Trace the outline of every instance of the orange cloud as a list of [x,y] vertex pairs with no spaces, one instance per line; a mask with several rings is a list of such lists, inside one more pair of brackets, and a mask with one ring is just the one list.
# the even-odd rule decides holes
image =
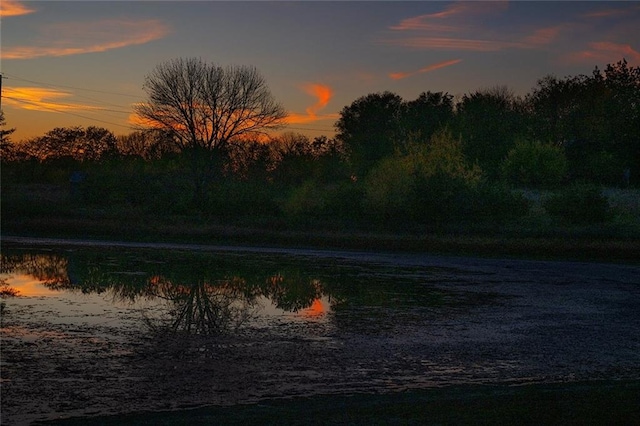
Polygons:
[[630,65],[636,64],[640,64],[640,52],[634,49],[631,45],[608,42],[594,42],[589,44],[589,49],[571,54],[566,59],[567,62],[585,62],[608,63],[618,62],[623,57],[628,61]]
[[29,59],[41,57],[55,57],[100,52],[135,45],[144,44],[161,38],[169,33],[168,27],[162,22],[158,20],[135,21],[129,20],[105,20],[96,22],[80,23],[71,23],[51,25],[43,29],[42,37],[43,41],[40,45],[28,46],[5,46],[0,55],[1,59]]
[[94,106],[70,103],[59,102],[58,100],[71,97],[71,93],[48,88],[34,87],[7,87],[3,89],[3,102],[16,108],[35,111],[58,112],[83,111],[92,110],[100,110],[101,108]]
[[3,0],[0,4],[0,17],[4,18],[12,16],[17,16],[29,14],[35,12],[35,9],[29,8],[20,2],[15,0]]
[[462,59],[455,59],[453,60],[445,61],[428,66],[412,72],[402,72],[390,73],[389,76],[392,79],[396,80],[401,79],[415,75],[421,73],[425,73],[456,64],[462,61]]
[[320,84],[305,84],[302,88],[306,93],[318,99],[317,102],[306,109],[306,114],[290,113],[286,120],[286,124],[299,124],[308,123],[320,120],[337,118],[337,114],[330,114],[318,115],[318,112],[326,107],[333,95],[333,90],[328,86]]

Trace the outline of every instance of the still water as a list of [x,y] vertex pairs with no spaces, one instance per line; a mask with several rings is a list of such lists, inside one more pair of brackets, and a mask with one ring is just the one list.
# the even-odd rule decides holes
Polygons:
[[[326,329],[344,326],[341,313],[348,312],[353,326],[372,319],[371,315],[407,314],[465,302],[465,295],[452,289],[445,291],[428,285],[435,279],[444,279],[442,271],[367,262],[360,263],[338,257],[320,257],[316,255],[194,250],[165,250],[121,247],[39,248],[6,245],[2,251],[2,267],[0,276],[3,292],[7,295],[15,294],[9,305],[32,303],[49,306],[70,323],[83,324],[121,321],[117,314],[129,319],[138,314],[140,329],[198,335],[216,335],[239,332],[246,328],[265,327],[270,328],[302,323],[323,324]],[[316,332],[317,328],[298,328],[296,332],[306,334],[305,330]]]
[[3,241],[0,289],[2,293],[2,424],[24,424],[36,419],[183,408],[206,405],[255,402],[265,398],[360,392],[374,393],[459,384],[514,384],[602,379],[640,379],[640,266],[630,265],[464,258],[424,255],[253,249],[103,243]]

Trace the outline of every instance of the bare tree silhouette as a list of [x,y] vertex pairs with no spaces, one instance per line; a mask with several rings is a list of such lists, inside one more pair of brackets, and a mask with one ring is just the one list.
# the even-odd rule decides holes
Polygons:
[[178,58],[158,65],[147,77],[143,86],[149,100],[136,106],[135,110],[143,126],[162,129],[170,132],[181,150],[192,154],[189,158],[195,180],[196,197],[203,196],[203,188],[232,143],[251,139],[281,126],[287,112],[274,98],[268,88],[265,80],[253,66],[230,66],[225,68],[194,58]]

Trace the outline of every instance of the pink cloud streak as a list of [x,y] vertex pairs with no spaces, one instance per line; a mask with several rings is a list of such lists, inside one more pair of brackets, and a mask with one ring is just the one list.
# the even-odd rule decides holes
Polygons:
[[402,72],[390,73],[389,76],[392,79],[397,80],[406,78],[421,73],[425,73],[449,66],[454,65],[462,61],[462,59],[455,59],[453,60],[445,61],[427,66],[416,71],[408,72]]
[[567,62],[588,62],[609,63],[618,61],[624,56],[631,65],[636,64],[640,64],[640,52],[634,49],[631,45],[609,42],[593,42],[588,45],[588,49],[568,55],[566,59]]
[[42,57],[56,57],[101,52],[130,46],[144,44],[161,38],[169,34],[169,28],[163,22],[156,20],[137,21],[129,20],[106,20],[97,22],[65,24],[50,26],[44,29],[43,36],[46,41],[39,45],[27,46],[4,47],[0,55],[1,59],[30,59]]

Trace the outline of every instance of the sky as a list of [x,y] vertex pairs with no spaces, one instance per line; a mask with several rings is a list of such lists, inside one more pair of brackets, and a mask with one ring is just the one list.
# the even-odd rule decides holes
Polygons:
[[446,92],[457,97],[497,86],[506,86],[522,97],[534,88],[538,79],[550,74],[561,77],[591,73],[597,65],[600,69],[625,58],[631,66],[640,66],[640,2],[581,1],[475,1],[465,2],[409,1],[34,1],[0,0],[0,71],[3,75],[1,105],[9,128],[17,128],[11,139],[18,141],[42,135],[56,127],[99,125],[120,136],[135,131],[134,104],[145,101],[144,78],[159,64],[172,59],[195,57],[220,66],[245,65],[257,67],[273,94],[289,113],[285,131],[332,136],[340,111],[361,96],[389,90],[411,101],[425,91]]

